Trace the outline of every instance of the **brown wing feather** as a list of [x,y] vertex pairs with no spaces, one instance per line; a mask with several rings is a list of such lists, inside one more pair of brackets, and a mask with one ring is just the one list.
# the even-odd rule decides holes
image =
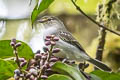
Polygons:
[[75,46],[80,49],[80,50],[85,52],[85,51],[79,43],[72,35],[70,32],[66,32],[60,31],[59,34],[60,39],[64,40],[66,42]]

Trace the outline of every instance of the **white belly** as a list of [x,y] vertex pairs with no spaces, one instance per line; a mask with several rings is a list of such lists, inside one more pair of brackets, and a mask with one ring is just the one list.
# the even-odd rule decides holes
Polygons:
[[60,48],[61,50],[61,52],[56,56],[62,55],[62,58],[64,56],[65,57],[72,60],[83,61],[90,58],[89,57],[89,56],[84,53],[74,46],[71,45],[61,40],[60,39],[56,46]]

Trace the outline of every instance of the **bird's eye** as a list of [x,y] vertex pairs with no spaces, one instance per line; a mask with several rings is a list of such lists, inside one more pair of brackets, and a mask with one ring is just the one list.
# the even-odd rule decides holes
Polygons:
[[51,21],[53,19],[49,18],[48,21]]

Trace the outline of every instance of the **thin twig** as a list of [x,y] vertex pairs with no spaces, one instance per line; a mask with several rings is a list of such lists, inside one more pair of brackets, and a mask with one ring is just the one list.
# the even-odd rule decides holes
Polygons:
[[86,17],[90,20],[97,25],[98,25],[98,27],[104,28],[104,29],[117,35],[120,36],[120,33],[114,31],[100,24],[90,17],[85,13],[81,10],[81,8],[77,5],[76,4],[74,0],[71,0],[74,5],[79,12],[80,12]]
[[[53,46],[52,44],[51,47],[49,51],[48,52],[48,56],[46,62],[50,63],[49,62],[49,61],[52,55],[52,51],[54,47]],[[43,72],[44,74],[45,68],[46,67],[42,67],[40,70],[40,72],[38,76],[38,78],[39,80],[42,74]]]
[[[14,45],[14,53],[16,58],[16,62],[19,69],[22,74],[22,70],[20,64],[19,58],[17,50],[17,49]],[[22,80],[24,80],[24,77],[22,77]]]
[[43,66],[40,70],[40,72],[38,76],[38,79],[42,79],[41,78],[42,73],[44,73],[45,69]]
[[47,62],[49,62],[49,60],[52,54],[53,45],[51,45],[51,47],[49,51],[48,50],[49,53],[47,58]]
[[22,72],[19,60],[18,53],[16,47],[14,45],[14,53],[16,58],[16,62],[18,67],[20,71],[21,72]]

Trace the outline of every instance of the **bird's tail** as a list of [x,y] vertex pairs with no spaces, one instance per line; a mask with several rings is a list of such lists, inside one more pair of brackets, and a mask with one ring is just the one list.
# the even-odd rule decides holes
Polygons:
[[96,67],[101,69],[105,71],[109,71],[110,73],[111,69],[109,67],[100,61],[95,59],[90,58],[88,61],[96,66]]

